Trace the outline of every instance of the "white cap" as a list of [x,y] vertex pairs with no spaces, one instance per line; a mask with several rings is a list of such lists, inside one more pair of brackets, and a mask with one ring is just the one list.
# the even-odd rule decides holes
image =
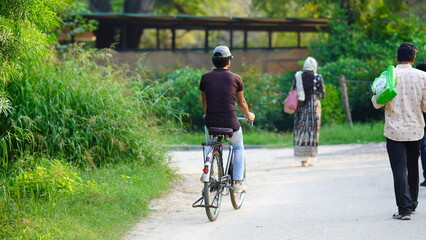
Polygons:
[[213,51],[213,55],[218,52],[221,53],[222,57],[232,57],[231,53],[228,47],[226,46],[217,46]]

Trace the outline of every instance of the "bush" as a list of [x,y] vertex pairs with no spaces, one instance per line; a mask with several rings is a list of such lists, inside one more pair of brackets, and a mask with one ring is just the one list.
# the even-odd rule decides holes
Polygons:
[[[239,74],[243,79],[245,88],[244,93],[250,110],[256,114],[255,128],[273,131],[290,131],[293,127],[293,115],[283,113],[283,107],[282,103],[292,84],[294,72],[290,72],[280,76],[264,74],[259,68],[252,66],[246,66],[245,70]],[[199,83],[201,76],[207,70],[201,70],[190,67],[177,68],[167,75],[166,80],[162,82],[162,87],[165,91],[169,88],[169,98],[176,98],[176,101],[171,101],[173,108],[188,114],[183,120],[187,129],[202,129],[204,123],[201,117],[203,114],[199,87]],[[326,98],[322,100],[323,122],[325,124],[329,123],[340,122],[344,119],[343,110],[341,106],[339,93],[336,87],[326,84],[326,89],[327,93]],[[238,115],[242,116],[241,112],[236,106]],[[247,131],[250,131],[248,127]]]
[[72,194],[84,189],[85,185],[75,169],[69,164],[60,161],[56,159],[49,159],[27,155],[17,160],[17,163],[14,167],[14,171],[5,187],[6,192],[10,194],[13,199],[25,198],[44,199],[49,199],[51,195],[64,194]]
[[[282,115],[282,106],[281,101],[283,100],[281,84],[287,85],[277,77],[261,73],[261,69],[247,67],[245,71],[239,74],[243,79],[245,89],[244,91],[246,99],[249,105],[249,109],[256,114],[256,126],[265,129],[277,129],[276,123],[281,121]],[[202,118],[203,114],[199,84],[201,77],[207,70],[201,69],[197,69],[190,67],[182,67],[174,70],[166,75],[166,79],[162,84],[162,88],[168,91],[169,97],[173,97],[177,98],[172,107],[188,114],[183,118],[184,124],[187,129],[202,129],[204,122]],[[236,108],[239,116],[243,115],[237,106]]]
[[[166,157],[158,140],[155,136],[157,130],[155,114],[152,114],[156,99],[145,97],[142,102],[139,93],[145,89],[143,82],[133,80],[126,76],[127,69],[115,66],[109,62],[112,51],[87,51],[77,48],[63,55],[63,60],[47,59],[42,62],[30,62],[22,80],[14,83],[9,86],[8,92],[13,96],[13,104],[16,109],[8,118],[2,118],[0,141],[0,146],[7,146],[0,149],[0,153],[11,158],[27,151],[44,153],[50,156],[59,156],[86,165],[99,166],[102,162],[139,160],[149,165]],[[97,61],[104,61],[103,65],[96,64]]]
[[321,116],[321,123],[322,125],[326,125],[343,122],[345,119],[345,114],[340,100],[341,98],[340,89],[335,86],[331,84],[325,84],[326,91],[326,95],[325,98],[321,99],[321,105],[322,109]]
[[392,64],[391,61],[382,64],[373,64],[373,62],[368,62],[353,58],[343,58],[334,62],[328,63],[319,69],[328,83],[329,81],[335,87],[340,89],[339,76],[344,75],[346,80],[348,80],[347,87],[350,108],[353,121],[366,121],[376,119],[380,119],[381,113],[380,111],[376,111],[372,106],[370,99],[372,94],[370,87],[375,77],[379,76],[381,72],[388,66],[383,64]]
[[249,105],[249,109],[256,114],[256,118],[255,122],[256,128],[259,128],[267,130],[278,130],[283,131],[288,129],[292,125],[292,118],[288,114],[284,114],[282,102],[284,99],[283,92],[287,92],[291,86],[291,81],[286,81],[283,77],[264,74],[258,67],[250,66],[246,66],[246,69],[241,74],[245,87],[244,93]]
[[424,61],[426,53],[422,47],[426,39],[424,34],[425,24],[413,15],[408,16],[401,18],[398,12],[403,9],[397,8],[392,10],[387,8],[386,4],[369,12],[357,22],[353,24],[348,24],[344,15],[339,15],[330,24],[331,30],[329,34],[324,36],[322,40],[311,44],[311,55],[316,56],[319,62],[324,63],[320,71],[326,80],[339,87],[338,79],[339,75],[345,75],[347,80],[356,80],[348,83],[348,93],[353,121],[366,121],[382,119],[383,115],[381,111],[377,111],[373,108],[370,100],[371,96],[370,86],[374,79],[379,76],[381,72],[385,70],[388,65],[397,65],[395,57],[397,49],[401,43],[406,41],[414,43],[419,48],[419,52],[416,62]]
[[187,113],[181,117],[185,127],[189,129],[202,129],[204,122],[202,118],[204,113],[203,112],[201,100],[201,94],[199,89],[199,85],[201,77],[207,70],[198,69],[191,67],[183,67],[181,68],[177,68],[165,75],[165,78],[162,83],[161,89],[168,92],[169,98],[175,98],[175,100],[170,102],[173,109],[179,109],[179,112]]

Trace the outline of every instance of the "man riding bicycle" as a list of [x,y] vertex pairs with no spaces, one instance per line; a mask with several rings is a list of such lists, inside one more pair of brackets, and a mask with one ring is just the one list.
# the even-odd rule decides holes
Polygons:
[[202,75],[199,88],[201,92],[202,100],[202,105],[204,113],[206,140],[209,141],[208,127],[232,128],[234,133],[229,140],[234,149],[234,166],[233,171],[234,181],[233,188],[234,192],[242,192],[248,188],[242,183],[244,168],[244,148],[242,130],[238,121],[235,105],[236,102],[246,118],[250,121],[254,121],[256,115],[249,111],[247,103],[244,96],[244,85],[241,77],[229,70],[231,63],[232,56],[228,47],[224,46],[217,46],[213,51],[212,62],[216,68]]

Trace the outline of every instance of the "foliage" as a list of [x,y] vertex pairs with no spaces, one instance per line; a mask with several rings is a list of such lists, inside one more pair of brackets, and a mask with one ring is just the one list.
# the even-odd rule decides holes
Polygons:
[[151,80],[145,64],[145,57],[142,56],[136,65],[136,70],[132,72],[133,75],[131,85],[135,92],[135,96],[142,105],[143,113],[146,119],[157,119],[161,125],[171,128],[176,125],[177,121],[181,126],[183,117],[187,117],[187,113],[184,112],[179,108],[175,106],[179,100],[177,97],[168,95],[169,89],[166,89],[159,81]]
[[9,180],[5,186],[10,197],[16,200],[29,198],[40,199],[49,199],[51,196],[59,194],[72,194],[84,189],[85,184],[70,164],[64,163],[56,159],[48,159],[41,157],[26,155],[18,159],[12,170],[13,173]]
[[291,81],[283,81],[281,78],[270,75],[264,74],[259,67],[253,66],[246,66],[244,71],[241,74],[244,84],[244,88],[245,97],[248,103],[250,111],[256,113],[256,126],[264,129],[275,130],[277,129],[282,130],[286,130],[282,119],[289,120],[288,116],[285,116],[282,111],[283,89],[290,89]]
[[[340,58],[339,60],[325,64],[320,70],[326,82],[332,84],[335,88],[340,87],[339,80],[340,75],[343,75],[347,81],[347,88],[352,118],[353,121],[366,121],[374,119],[379,119],[382,115],[381,111],[375,110],[371,105],[371,92],[370,87],[375,77],[379,76],[381,72],[385,70],[383,66],[377,64],[373,61],[363,61],[356,58]],[[327,118],[326,113],[322,115]],[[389,64],[391,64],[391,60],[388,60]]]
[[[41,0],[10,1],[4,0],[0,6],[0,187],[0,239],[88,239],[94,235],[92,223],[96,220],[103,226],[95,238],[102,239],[123,234],[122,221],[129,226],[141,212],[141,202],[146,212],[146,203],[164,189],[171,177],[169,170],[165,165],[166,157],[163,145],[157,134],[157,113],[161,111],[161,116],[166,119],[168,108],[160,104],[167,104],[167,99],[158,102],[158,94],[150,94],[139,97],[145,89],[145,81],[131,77],[127,67],[119,68],[110,62],[113,52],[109,50],[101,51],[93,50],[85,51],[79,46],[74,46],[61,53],[55,52],[50,41],[51,37],[45,34],[60,24],[56,14],[65,1]],[[114,180],[114,188],[107,188],[81,176],[85,170],[96,169],[118,162],[126,162],[127,167],[121,175],[107,177]],[[124,192],[130,188],[122,187],[123,181],[132,186],[132,193]],[[82,218],[86,224],[75,232]],[[137,176],[133,169],[146,172]],[[153,92],[158,92],[154,85],[149,87]],[[98,171],[91,176],[98,177]],[[83,168],[75,168],[79,163]]]
[[[245,70],[238,74],[243,78],[244,86],[244,93],[250,110],[256,114],[256,127],[267,130],[271,130],[286,131],[293,128],[293,115],[284,114],[282,102],[293,81],[293,73],[288,73],[281,76],[275,76],[262,73],[261,69],[255,66],[245,66]],[[201,70],[190,67],[184,67],[175,69],[166,76],[161,86],[166,92],[167,88],[169,98],[176,98],[176,100],[171,102],[171,107],[189,115],[182,118],[187,129],[202,129],[204,123],[201,117],[203,113],[201,105],[201,100],[199,88],[199,83],[201,76],[207,70]],[[322,109],[328,116],[323,115],[323,123],[341,122],[344,118],[343,111],[340,102],[340,96],[337,88],[327,84],[326,88],[328,92],[326,98],[320,101],[324,102]],[[237,115],[243,116],[237,106]]]
[[[69,193],[57,191],[49,191],[49,198],[37,198],[35,194],[21,195],[18,199],[17,194],[24,189],[15,189],[12,185],[17,181],[13,179],[3,183],[0,177],[0,227],[0,239],[121,239],[138,220],[149,212],[149,204],[152,199],[160,196],[169,185],[170,180],[175,176],[166,165],[160,165],[144,167],[140,164],[130,163],[114,164],[107,167],[89,171],[73,167],[61,160],[48,159],[35,157],[18,160],[23,170],[17,168],[17,175],[24,171],[28,176],[43,175],[44,179],[43,186],[50,187],[58,187],[53,181],[67,182],[61,186],[75,186],[76,191]],[[19,185],[34,187],[34,183],[29,180]],[[33,172],[37,166],[45,170]],[[49,177],[52,182],[48,182]]]
[[336,19],[330,22],[331,32],[323,37],[322,41],[318,41],[310,46],[311,54],[315,56],[318,61],[324,65],[320,68],[324,78],[338,87],[338,79],[339,75],[344,75],[346,79],[355,81],[349,82],[348,89],[353,121],[368,121],[374,119],[381,119],[383,115],[381,111],[374,110],[371,105],[371,93],[370,86],[373,80],[389,65],[397,65],[395,58],[397,47],[403,42],[408,41],[413,43],[419,47],[419,55],[416,61],[421,61],[425,59],[425,52],[422,48],[426,39],[423,33],[426,28],[426,24],[418,20],[417,16],[408,14],[404,11],[409,9],[405,1],[398,1],[400,8],[390,4],[376,3],[370,2],[361,8],[365,10],[360,12],[354,17],[355,22],[348,21],[347,16],[344,11],[336,11]]
[[162,13],[171,15],[180,14],[208,15],[209,14],[205,10],[201,4],[204,3],[204,0],[194,0],[190,1],[182,0],[156,0],[155,2],[154,9],[156,13]]
[[48,40],[45,33],[57,25],[60,19],[56,16],[56,12],[64,5],[65,0],[2,0],[0,7],[0,91],[5,87],[2,87],[11,80],[16,80],[20,77],[23,66],[23,59],[34,58],[44,55],[48,53]]
[[332,11],[335,7],[333,2],[337,1],[319,1],[295,0],[291,1],[271,0],[273,1],[252,0],[251,8],[251,12],[259,16],[276,17],[326,17],[330,16]]
[[61,8],[66,4],[67,0],[2,0],[2,4],[0,6],[0,14],[4,17],[16,23],[23,22],[28,22],[35,25],[39,29],[43,31],[47,31],[51,29],[57,25],[60,20],[57,15],[57,12],[60,12]]
[[322,109],[321,112],[321,123],[324,124],[329,124],[340,123],[344,121],[345,119],[345,115],[340,99],[341,94],[340,93],[340,89],[335,86],[331,84],[325,84],[326,95],[325,98],[324,98],[320,100]]
[[90,19],[83,18],[83,15],[90,13],[87,7],[87,2],[79,0],[74,0],[70,5],[66,6],[63,12],[59,16],[62,20],[59,28],[57,28],[55,32],[59,39],[66,38],[70,38],[72,42],[73,36],[77,34],[82,33],[86,31],[93,32],[97,27],[97,21]]
[[[26,151],[46,153],[51,156],[62,156],[71,160],[98,167],[103,162],[125,160],[129,161],[137,159],[147,164],[165,158],[155,138],[146,138],[147,135],[152,135],[156,130],[152,126],[156,124],[156,120],[150,113],[157,106],[149,101],[157,101],[146,96],[143,103],[137,98],[138,93],[144,89],[143,82],[135,82],[130,78],[126,77],[126,68],[119,69],[109,62],[112,52],[95,50],[87,51],[78,48],[63,55],[63,61],[56,60],[37,62],[25,72],[22,80],[10,86],[9,91],[14,97],[15,112],[1,124],[2,131],[1,142],[7,143],[8,156],[18,155]],[[95,61],[104,61],[104,65],[98,65]]]
[[201,76],[205,71],[191,67],[184,67],[180,68],[177,68],[165,76],[166,78],[162,84],[161,88],[168,92],[169,96],[177,99],[171,105],[173,109],[180,109],[178,110],[187,114],[182,119],[186,127],[191,128],[202,128],[203,124],[202,116],[204,115],[201,104],[201,95],[199,89],[199,83]]

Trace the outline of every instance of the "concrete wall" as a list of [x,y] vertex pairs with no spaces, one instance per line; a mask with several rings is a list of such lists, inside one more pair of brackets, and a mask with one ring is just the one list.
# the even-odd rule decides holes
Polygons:
[[[273,74],[278,74],[294,70],[300,70],[301,67],[299,66],[298,61],[303,60],[308,56],[308,49],[302,49],[296,48],[295,49],[265,50],[232,51],[234,58],[232,61],[231,70],[237,73],[242,71],[242,64],[257,65],[266,73]],[[143,53],[139,52],[121,52],[117,55],[115,60],[118,63],[126,63],[133,67],[140,57],[144,57],[146,62],[150,68],[161,69],[171,69],[177,66],[191,66],[208,69],[213,68],[211,60],[212,54],[201,51],[191,51],[155,51]]]

